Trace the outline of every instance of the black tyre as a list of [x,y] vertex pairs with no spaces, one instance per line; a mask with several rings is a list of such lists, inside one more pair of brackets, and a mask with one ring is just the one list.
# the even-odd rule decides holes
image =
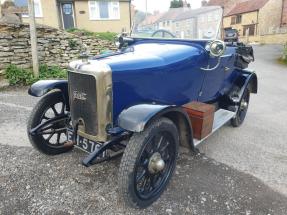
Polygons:
[[157,200],[165,189],[175,169],[178,151],[179,139],[178,130],[172,121],[166,118],[161,118],[151,123],[143,132],[134,134],[129,141],[121,161],[118,180],[119,194],[121,202],[125,205],[137,208],[144,208],[150,205]]
[[36,133],[32,135],[29,131],[45,121],[53,119],[56,117],[68,115],[65,110],[66,106],[64,102],[62,94],[58,91],[55,91],[48,94],[41,98],[41,100],[37,103],[32,112],[29,119],[27,128],[29,139],[31,143],[36,149],[45,154],[52,155],[63,153],[68,151],[73,147],[65,147],[64,144],[67,140],[67,127],[69,124],[69,119],[65,119],[56,123],[52,123],[46,126]]
[[231,121],[231,125],[234,127],[239,127],[244,121],[248,110],[250,97],[250,92],[248,88],[246,88],[246,90],[244,92],[237,111],[235,118],[234,117]]

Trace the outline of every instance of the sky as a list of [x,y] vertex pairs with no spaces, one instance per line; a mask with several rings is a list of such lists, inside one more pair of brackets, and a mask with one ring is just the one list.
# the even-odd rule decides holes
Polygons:
[[[158,10],[162,12],[167,11],[170,5],[170,0],[132,0],[132,4],[135,5],[137,10],[146,11],[146,1],[147,1],[147,11],[151,13]],[[192,8],[199,8],[201,5],[201,0],[187,0],[188,3],[190,3]]]

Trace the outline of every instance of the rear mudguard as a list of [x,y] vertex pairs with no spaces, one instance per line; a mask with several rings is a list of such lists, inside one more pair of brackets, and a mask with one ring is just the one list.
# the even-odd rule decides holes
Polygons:
[[68,81],[66,80],[42,80],[35,83],[30,87],[28,91],[29,95],[36,97],[40,97],[46,94],[52,90],[59,90],[62,92],[63,98],[65,102],[68,111],[69,109],[69,105],[68,86]]
[[195,151],[193,140],[192,126],[189,118],[187,114],[183,108],[175,106],[164,105],[152,104],[139,104],[126,109],[119,115],[117,124],[120,127],[128,131],[135,132],[140,132],[144,131],[147,126],[153,121],[161,117],[166,117],[173,121],[177,127],[179,132],[181,145],[188,147]]
[[[241,70],[233,83],[233,86],[230,91],[222,96],[219,100],[220,107],[224,109],[228,109],[231,106],[237,106],[241,103],[242,97],[246,89],[249,89],[249,92],[252,93],[256,94],[258,91],[258,82],[256,73],[252,71],[248,70]],[[236,95],[236,98],[233,98],[233,95]]]
[[241,76],[240,76],[236,79],[235,84],[236,85],[241,89],[239,93],[239,98],[241,98],[246,88],[248,88],[251,94],[252,93],[257,94],[258,90],[258,81],[257,76],[255,72],[250,70],[242,70],[241,72]]

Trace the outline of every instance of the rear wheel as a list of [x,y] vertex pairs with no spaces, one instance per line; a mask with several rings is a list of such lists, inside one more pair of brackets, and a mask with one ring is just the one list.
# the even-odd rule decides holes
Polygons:
[[235,118],[234,117],[231,121],[232,126],[235,127],[239,127],[244,121],[248,110],[250,97],[250,92],[248,88],[246,88],[246,90],[244,92],[238,108]]
[[[73,147],[65,147],[64,143],[67,141],[67,128],[69,124],[69,117],[66,111],[66,106],[61,92],[56,91],[48,94],[41,98],[41,100],[37,103],[32,112],[29,119],[27,129],[29,138],[31,143],[35,148],[41,152],[46,154],[53,155],[63,153],[68,151]],[[46,125],[38,129],[31,135],[31,130],[46,122],[48,122]]]
[[132,136],[125,150],[121,163],[119,171],[119,192],[120,198],[124,204],[137,208],[144,208],[150,205],[159,198],[166,187],[174,171],[176,164],[176,160],[178,151],[179,137],[177,129],[173,122],[166,118],[162,118],[150,124],[146,130],[141,133],[137,133]]

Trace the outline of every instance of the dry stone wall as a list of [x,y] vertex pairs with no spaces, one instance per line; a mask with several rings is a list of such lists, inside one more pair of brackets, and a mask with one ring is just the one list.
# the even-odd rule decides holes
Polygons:
[[[53,28],[45,26],[37,26],[38,48],[38,52],[40,63],[46,64],[50,66],[56,65],[63,68],[67,67],[68,63],[74,59],[78,59],[81,52],[86,45],[93,56],[104,50],[115,50],[116,48],[112,42],[95,38],[90,36],[81,36],[69,33]],[[32,68],[29,26],[28,24],[16,24],[0,23],[0,71],[5,69],[11,63],[23,68]]]

